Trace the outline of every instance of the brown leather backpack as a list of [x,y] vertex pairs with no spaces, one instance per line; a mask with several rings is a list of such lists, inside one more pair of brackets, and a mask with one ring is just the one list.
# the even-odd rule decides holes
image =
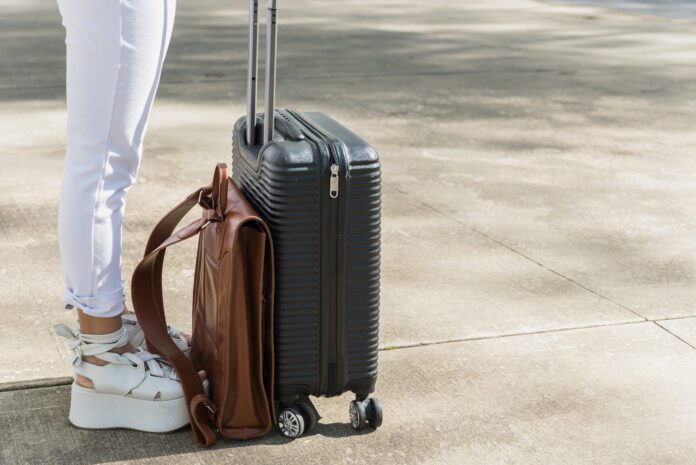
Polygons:
[[[275,419],[274,392],[273,303],[274,289],[273,248],[269,229],[228,176],[226,164],[222,163],[216,166],[211,186],[199,188],[163,217],[153,230],[147,244],[144,257],[135,269],[132,279],[132,295],[135,311],[146,337],[149,350],[158,353],[171,362],[178,372],[189,408],[192,429],[197,443],[206,446],[213,445],[216,439],[215,429],[225,437],[243,439],[263,436],[272,428]],[[168,335],[162,297],[162,266],[166,248],[199,234],[193,293],[193,331],[190,358],[178,349]],[[196,204],[204,208],[201,218],[173,233],[179,222]],[[206,371],[210,389],[207,397],[197,372],[200,368]]]

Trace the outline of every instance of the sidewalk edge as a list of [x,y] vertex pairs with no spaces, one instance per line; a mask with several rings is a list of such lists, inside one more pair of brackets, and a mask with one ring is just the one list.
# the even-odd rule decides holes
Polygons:
[[46,378],[30,380],[26,380],[3,383],[0,383],[0,393],[3,392],[32,389],[50,387],[68,385],[73,383],[73,377],[58,377],[56,378]]

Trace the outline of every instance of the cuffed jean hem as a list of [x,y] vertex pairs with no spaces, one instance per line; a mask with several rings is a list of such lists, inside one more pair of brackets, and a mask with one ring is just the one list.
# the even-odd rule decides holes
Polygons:
[[124,299],[124,291],[122,287],[115,291],[97,296],[78,296],[68,289],[64,289],[63,298],[63,303],[71,305],[81,310],[89,316],[106,318],[107,317],[113,317],[122,314],[125,308]]

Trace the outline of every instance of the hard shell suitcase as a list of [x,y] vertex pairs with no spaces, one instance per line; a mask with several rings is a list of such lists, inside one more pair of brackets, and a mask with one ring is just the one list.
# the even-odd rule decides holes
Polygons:
[[374,390],[377,377],[380,259],[380,163],[376,151],[358,136],[326,114],[274,108],[275,84],[276,16],[275,0],[269,0],[267,27],[265,114],[256,116],[257,26],[257,0],[250,0],[248,115],[239,119],[234,126],[232,166],[234,181],[270,227],[275,248],[276,290],[275,328],[276,366],[276,396],[279,403],[278,426],[287,437],[296,437],[316,424],[319,415],[307,396],[335,396],[351,390],[356,396],[349,409],[352,427],[360,430],[366,423],[377,428],[383,419],[379,400],[368,397]]

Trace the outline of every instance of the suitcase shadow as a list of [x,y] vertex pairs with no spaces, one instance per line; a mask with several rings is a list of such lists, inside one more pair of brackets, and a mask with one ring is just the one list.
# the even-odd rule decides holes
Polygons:
[[[319,422],[312,431],[304,433],[299,439],[291,439],[284,436],[275,428],[264,437],[255,439],[243,440],[238,440],[219,437],[217,442],[213,449],[218,448],[242,448],[250,446],[265,445],[284,445],[300,439],[315,436],[323,436],[329,438],[342,438],[369,434],[375,431],[373,428],[367,427],[359,431],[353,430],[349,423],[342,423],[337,422],[325,424]],[[186,427],[186,430],[190,433],[190,429]]]
[[340,423],[338,422],[325,424],[320,422],[316,426],[312,431],[306,433],[301,437],[322,436],[332,438],[343,438],[353,436],[359,436],[369,434],[375,432],[376,430],[370,427],[366,427],[358,431],[354,430],[349,423]]

